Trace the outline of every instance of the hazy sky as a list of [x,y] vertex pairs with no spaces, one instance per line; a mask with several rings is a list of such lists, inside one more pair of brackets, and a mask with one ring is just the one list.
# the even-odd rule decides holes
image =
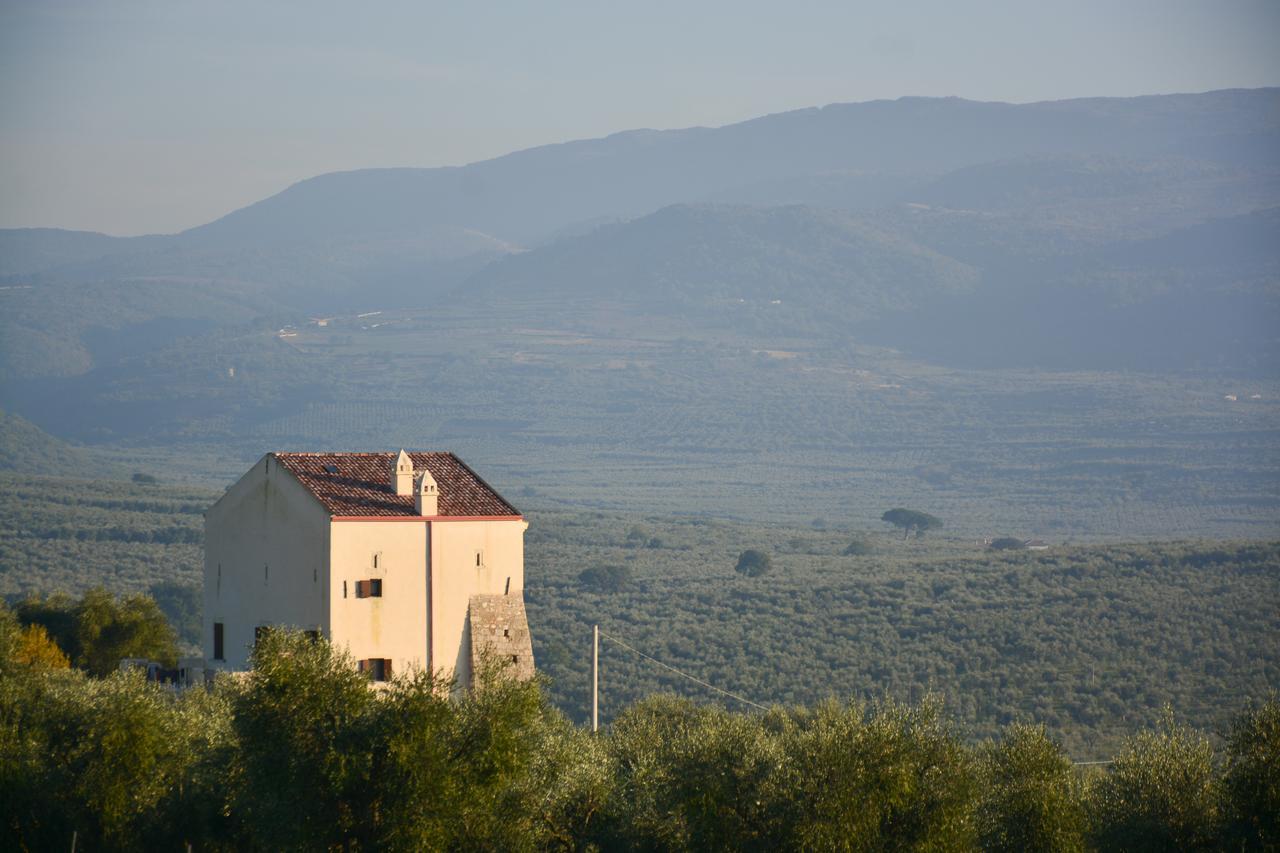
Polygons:
[[948,95],[1019,102],[1096,95],[1124,95],[1280,85],[1280,2],[1183,2],[1173,0],[971,3],[937,0],[890,2],[610,2],[353,3],[216,0],[100,0],[92,3],[0,0],[0,227],[53,226],[127,234],[174,231],[205,222],[317,173],[373,166],[462,164],[534,145],[642,127],[712,126],[803,106],[914,95]]

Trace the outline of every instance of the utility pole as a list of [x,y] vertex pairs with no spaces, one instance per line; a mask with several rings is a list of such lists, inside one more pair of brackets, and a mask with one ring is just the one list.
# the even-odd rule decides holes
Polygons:
[[597,623],[593,628],[592,676],[592,733],[598,732],[598,683],[599,631],[599,627]]

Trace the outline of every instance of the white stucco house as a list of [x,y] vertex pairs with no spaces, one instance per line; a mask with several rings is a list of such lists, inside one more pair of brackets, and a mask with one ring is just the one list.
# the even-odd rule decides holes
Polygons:
[[469,686],[476,661],[486,649],[525,678],[534,673],[531,644],[523,600],[523,537],[527,525],[520,513],[451,452],[391,453],[267,453],[206,512],[203,647],[209,670],[246,670],[254,641],[264,630],[286,626],[313,632],[346,649],[375,682],[414,668],[455,675],[460,686]]

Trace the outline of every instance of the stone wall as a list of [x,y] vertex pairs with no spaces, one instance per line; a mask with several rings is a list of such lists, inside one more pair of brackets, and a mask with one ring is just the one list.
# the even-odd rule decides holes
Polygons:
[[532,678],[535,672],[530,633],[522,594],[501,595],[478,594],[470,596],[468,614],[470,629],[470,651],[471,673],[476,672],[486,652],[506,667],[504,671],[521,680]]

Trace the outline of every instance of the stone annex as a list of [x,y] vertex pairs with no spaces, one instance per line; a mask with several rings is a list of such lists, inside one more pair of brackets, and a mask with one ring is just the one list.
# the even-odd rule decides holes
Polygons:
[[226,492],[206,513],[205,536],[203,647],[206,667],[216,672],[246,670],[252,646],[264,630],[287,626],[309,631],[348,651],[375,682],[414,668],[455,676],[460,687],[470,686],[479,660],[490,654],[518,677],[532,677],[534,665],[523,596],[523,537],[528,525],[520,513],[451,452],[389,453],[267,453]]

